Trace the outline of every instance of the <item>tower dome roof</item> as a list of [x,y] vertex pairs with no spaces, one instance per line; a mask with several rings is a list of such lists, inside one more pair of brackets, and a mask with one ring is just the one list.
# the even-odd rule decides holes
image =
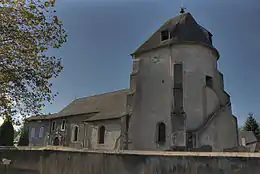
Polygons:
[[[184,13],[180,15],[168,20],[143,44],[132,54],[134,55],[151,50],[152,49],[160,47],[165,45],[181,43],[186,42],[197,43],[209,46],[210,47],[214,48],[212,44],[212,38],[211,40],[212,34],[197,23],[190,13]],[[167,38],[167,37],[168,34],[168,39],[164,39]]]

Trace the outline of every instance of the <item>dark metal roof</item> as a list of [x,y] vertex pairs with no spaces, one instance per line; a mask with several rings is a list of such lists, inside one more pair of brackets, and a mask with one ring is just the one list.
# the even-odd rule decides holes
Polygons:
[[[212,44],[212,39],[211,41],[212,34],[204,28],[198,24],[197,23],[190,13],[184,13],[167,21],[143,44],[131,55],[134,55],[148,51],[152,49],[171,44],[190,42],[193,43],[197,43],[205,45],[211,47],[215,49]],[[171,33],[171,37],[170,39],[165,41],[161,41],[161,32],[167,30]]]

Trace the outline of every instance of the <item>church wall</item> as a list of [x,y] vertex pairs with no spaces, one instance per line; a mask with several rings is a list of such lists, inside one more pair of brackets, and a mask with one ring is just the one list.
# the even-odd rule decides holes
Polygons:
[[[198,45],[172,45],[172,55],[173,59],[177,62],[183,62],[184,70],[183,82],[184,98],[184,110],[186,114],[187,118],[187,128],[192,129],[197,128],[204,120],[206,116],[205,111],[205,107],[203,90],[206,83],[206,75],[210,76],[214,80],[217,74],[217,59],[215,55],[211,50],[205,47]],[[207,100],[208,106],[214,105],[215,100]]]
[[229,101],[230,101],[230,96],[224,91],[224,87],[223,74],[220,72],[219,71],[215,79],[213,79],[213,82],[214,90],[217,94],[219,98],[221,104],[224,105]]
[[[166,149],[169,147],[171,131],[170,113],[171,111],[172,90],[171,86],[172,82],[170,75],[170,66],[169,51],[166,49],[161,49],[151,53],[144,54],[136,59],[140,59],[139,64],[138,72],[136,76],[136,90],[134,100],[133,112],[130,119],[129,132],[129,139],[131,143],[129,145],[129,149],[147,150]],[[165,144],[159,145],[157,144],[156,131],[157,123],[163,122],[166,126],[166,140]]]
[[[86,120],[90,116],[82,114],[84,115],[78,115],[66,117],[65,116],[66,120],[66,133],[65,142],[67,143],[64,145],[70,147],[75,148],[84,148],[86,146],[85,143],[85,131],[84,120]],[[74,126],[78,126],[79,127],[79,131],[78,140],[76,142],[72,141],[72,134]]]
[[[171,103],[173,102],[172,87],[173,78],[170,74],[175,71],[170,69],[170,55],[174,61],[173,63],[183,63],[184,72],[183,76],[184,104],[184,110],[187,116],[187,129],[193,129],[201,125],[206,116],[205,111],[205,105],[203,89],[206,84],[205,79],[207,75],[215,79],[217,75],[217,59],[214,53],[208,48],[198,45],[174,45],[170,48],[160,48],[140,55],[135,59],[140,59],[139,70],[137,75],[135,99],[135,104],[130,122],[129,137],[132,143],[129,147],[133,149],[148,150],[156,150],[168,148],[171,142],[171,121],[170,123]],[[156,124],[163,121],[166,125],[166,145],[158,147],[156,143]],[[209,105],[215,105],[215,100],[208,100]],[[142,128],[145,124],[145,129]]]
[[[37,120],[39,121],[31,121],[28,123],[29,135],[29,145],[32,146],[41,146],[45,144],[45,140],[46,140],[45,138],[47,134],[47,133],[49,130],[49,120],[41,120],[43,121]],[[40,128],[43,127],[44,127],[43,136],[41,137],[39,137]],[[33,137],[31,137],[31,133],[33,128],[35,129],[35,136]]]
[[216,116],[201,134],[200,133],[199,140],[199,146],[205,145],[209,145],[212,146],[213,151],[221,151],[225,148],[232,148],[237,146],[237,123],[231,112],[231,108],[227,108],[227,109],[223,111]]
[[220,103],[218,102],[220,102],[218,97],[214,90],[210,89],[212,88],[206,87],[204,88],[205,92],[205,97],[206,111],[205,109],[206,113],[205,118],[209,116],[211,114],[215,112],[217,108],[219,108]]
[[[63,142],[59,144],[61,145],[76,148],[83,148],[84,146],[84,137],[85,139],[84,130],[84,125],[83,121],[89,117],[90,116],[84,115],[79,115],[75,116],[61,117],[54,119],[50,119],[42,120],[42,122],[36,121],[29,121],[29,133],[30,133],[32,129],[31,128],[35,127],[35,138],[30,138],[29,141],[30,145],[35,146],[37,146],[52,145],[53,141],[57,134],[61,135],[65,138],[63,140],[59,140]],[[79,126],[79,128],[78,141],[74,142],[72,140],[72,131],[74,126]],[[41,126],[45,127],[44,128],[44,136],[41,138],[39,138],[39,131]],[[65,130],[61,130],[62,120],[66,120]],[[54,130],[51,130],[50,126],[51,126],[53,121],[55,121],[56,125]],[[50,135],[50,139],[48,139],[48,135]]]
[[[113,150],[118,149],[120,148],[121,124],[120,119],[116,119],[114,120],[108,120],[91,122],[87,122],[86,125],[87,136],[86,139],[86,148],[93,149],[102,149]],[[105,133],[104,140],[104,144],[100,144],[98,143],[99,135],[99,129],[101,126],[105,126]]]

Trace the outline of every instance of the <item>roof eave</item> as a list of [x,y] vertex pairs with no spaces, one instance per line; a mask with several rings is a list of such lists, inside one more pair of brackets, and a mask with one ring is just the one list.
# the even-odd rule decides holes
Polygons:
[[130,54],[133,57],[135,57],[139,55],[150,51],[153,50],[160,48],[169,47],[167,46],[173,45],[186,44],[190,44],[195,45],[193,44],[198,44],[202,46],[206,47],[212,50],[215,54],[217,58],[217,60],[219,59],[220,55],[217,49],[214,47],[210,45],[199,42],[187,41],[183,41],[185,42],[175,43],[169,43],[157,46],[148,50],[138,51],[136,51]]
[[123,116],[118,116],[120,117],[106,118],[101,118],[93,119],[87,120],[89,119],[82,121],[85,122],[97,122],[109,120],[116,120],[121,118]]
[[84,122],[91,122],[100,121],[109,120],[120,119],[125,116],[131,114],[127,112],[124,113],[117,117],[99,118],[96,119],[92,118],[93,119],[90,118],[83,121]]

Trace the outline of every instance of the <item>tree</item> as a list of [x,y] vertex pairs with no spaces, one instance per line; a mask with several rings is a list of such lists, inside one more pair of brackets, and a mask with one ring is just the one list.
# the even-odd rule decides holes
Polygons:
[[26,125],[25,123],[24,125],[21,129],[20,140],[19,138],[18,146],[28,146],[29,144],[29,131],[27,126]]
[[254,114],[252,113],[247,114],[249,115],[247,119],[243,128],[243,130],[248,131],[252,131],[255,135],[258,140],[260,140],[260,131],[259,126],[255,118],[254,119]]
[[15,138],[20,134],[20,130],[18,130],[14,129],[14,138]]
[[14,130],[11,118],[9,117],[7,117],[2,125],[1,124],[0,131],[0,146],[13,146],[14,136]]
[[[0,16],[1,20],[0,27],[0,115],[7,116],[15,116],[23,119],[26,116],[34,114],[39,114],[42,109],[47,102],[51,103],[57,94],[52,92],[51,88],[52,84],[50,80],[58,76],[62,69],[61,59],[50,55],[46,52],[51,49],[59,48],[66,42],[67,34],[60,19],[55,14],[55,0],[0,0]],[[22,119],[14,119],[14,121],[20,120]]]

